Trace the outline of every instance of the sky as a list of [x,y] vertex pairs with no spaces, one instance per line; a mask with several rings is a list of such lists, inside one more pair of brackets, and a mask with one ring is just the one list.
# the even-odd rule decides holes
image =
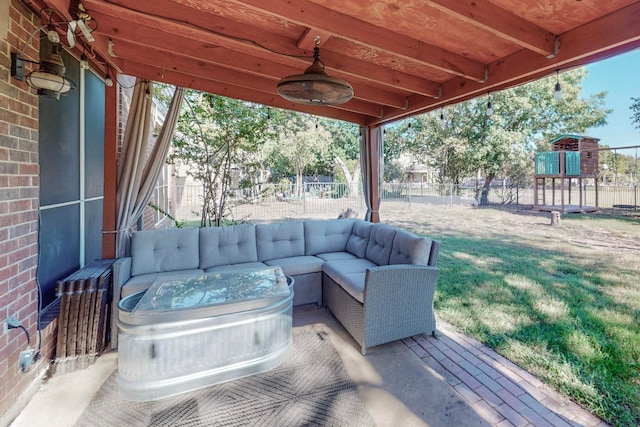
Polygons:
[[616,147],[640,145],[640,129],[636,129],[631,122],[631,97],[640,98],[640,49],[585,66],[589,73],[583,82],[582,93],[583,97],[603,91],[607,92],[605,99],[607,108],[613,110],[607,119],[607,124],[602,127],[588,129],[584,134],[600,139],[600,144]]

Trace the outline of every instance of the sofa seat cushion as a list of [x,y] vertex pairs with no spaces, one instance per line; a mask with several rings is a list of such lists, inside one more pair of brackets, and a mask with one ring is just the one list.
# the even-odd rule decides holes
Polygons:
[[297,256],[293,257],[282,258],[265,261],[264,263],[270,266],[280,266],[286,275],[298,275],[324,271],[323,270],[323,265],[325,261],[323,259],[313,256]]
[[367,268],[377,267],[377,265],[369,260],[356,258],[357,259],[350,259],[327,261],[323,266],[323,271],[355,299],[363,304],[364,298],[364,288]]
[[158,279],[169,280],[195,277],[206,274],[202,269],[191,269],[189,270],[182,270],[158,273],[149,273],[131,277],[122,287],[121,292],[121,298],[123,298],[134,293],[146,290]]
[[335,252],[344,251],[348,240],[351,235],[354,224],[358,220],[351,218],[346,219],[320,220],[304,220],[305,255],[315,255],[319,253]]
[[245,263],[242,263],[226,265],[223,265],[207,268],[204,273],[214,273],[229,272],[238,271],[257,270],[267,268],[266,264],[259,262],[249,262]]
[[199,228],[179,228],[163,230],[142,230],[133,234],[131,240],[131,255],[132,259],[131,274],[133,276],[151,273],[157,273],[180,270],[199,269]]
[[322,259],[326,261],[342,260],[349,259],[357,259],[358,257],[348,252],[329,252],[327,253],[322,253],[315,255],[317,257]]

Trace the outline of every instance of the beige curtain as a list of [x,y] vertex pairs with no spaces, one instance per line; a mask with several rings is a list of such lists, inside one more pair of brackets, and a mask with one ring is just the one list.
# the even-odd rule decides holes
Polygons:
[[[361,136],[360,147],[361,171],[363,191],[365,202],[367,209],[364,219],[368,221],[375,222],[379,222],[379,210],[382,193],[384,165],[383,150],[383,130],[381,125],[373,129],[367,126],[360,129]],[[377,188],[374,189],[372,177],[377,175]],[[373,168],[377,162],[377,174],[374,173]],[[372,141],[372,132],[375,132],[374,137],[377,141]],[[372,152],[372,146],[375,142],[375,152]],[[374,197],[374,192],[377,192],[377,197]]]
[[161,130],[151,152],[147,157],[150,132],[151,130],[152,83],[145,80],[136,80],[136,82],[123,142],[123,148],[118,169],[117,198],[117,218],[116,259],[128,255],[131,230],[141,216],[152,195],[169,150],[177,122],[184,93],[183,87],[176,89]]

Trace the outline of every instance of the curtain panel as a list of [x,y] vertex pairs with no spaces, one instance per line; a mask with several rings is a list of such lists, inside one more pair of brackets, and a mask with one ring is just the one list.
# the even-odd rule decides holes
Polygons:
[[361,140],[360,139],[361,172],[364,198],[367,209],[364,219],[373,222],[380,222],[379,211],[382,193],[384,164],[383,151],[383,130],[381,125],[374,128],[366,126],[360,128]]
[[169,150],[177,122],[184,94],[184,88],[176,88],[162,127],[150,153],[148,149],[151,126],[151,112],[153,88],[151,82],[137,79],[136,82],[123,142],[123,149],[118,169],[117,194],[117,214],[116,259],[128,255],[132,228],[142,215],[152,195]]

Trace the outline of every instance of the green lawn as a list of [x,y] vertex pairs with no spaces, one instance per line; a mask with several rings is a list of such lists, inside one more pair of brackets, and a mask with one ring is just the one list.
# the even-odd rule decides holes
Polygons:
[[561,227],[551,227],[549,214],[487,208],[432,209],[418,213],[415,208],[410,212],[387,212],[387,221],[443,241],[438,264],[441,268],[436,295],[435,307],[437,315],[496,350],[611,424],[622,426],[638,426],[640,422],[640,216],[620,218],[596,214],[563,214]]

